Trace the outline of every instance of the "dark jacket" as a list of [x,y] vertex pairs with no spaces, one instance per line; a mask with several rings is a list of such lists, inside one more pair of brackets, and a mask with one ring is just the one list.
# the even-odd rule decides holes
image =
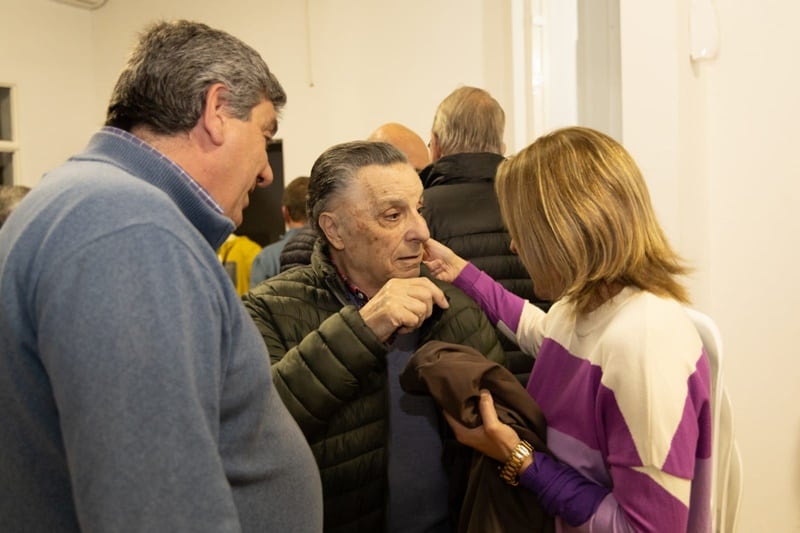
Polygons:
[[[505,288],[545,310],[549,309],[549,303],[536,299],[533,290],[533,282],[519,258],[510,251],[510,237],[503,223],[494,186],[494,181],[497,168],[504,158],[500,154],[488,153],[465,153],[445,156],[425,168],[420,174],[425,189],[423,214],[428,224],[431,236],[444,244],[501,283]],[[504,335],[500,335],[508,360],[509,369],[517,376],[521,383],[526,383],[534,358],[525,354]]]
[[[385,357],[388,347],[378,339],[364,322],[356,308],[349,304],[346,287],[328,258],[326,246],[320,240],[315,246],[311,265],[286,271],[262,283],[244,297],[245,304],[266,342],[273,365],[273,380],[277,390],[309,441],[320,469],[323,486],[326,531],[347,532],[381,532],[384,528],[387,497],[388,387]],[[472,346],[494,361],[503,362],[504,356],[493,327],[474,302],[452,285],[436,282],[449,298],[450,309],[439,309],[420,327],[420,343],[435,339]]]
[[[535,401],[506,368],[487,359],[469,347],[432,340],[420,347],[410,359],[400,377],[401,386],[407,392],[417,394],[430,394],[441,408],[469,428],[481,425],[478,403],[481,388],[491,392],[499,420],[513,427],[521,437],[529,442],[537,453],[550,453],[545,444],[546,427],[543,413]],[[553,517],[547,514],[534,493],[519,487],[511,487],[500,479],[497,468],[498,463],[478,452],[471,451],[460,460],[469,462],[471,467],[460,488],[451,487],[451,491],[460,490],[462,494],[460,512],[452,521],[458,524],[458,533],[526,533],[549,532],[554,530]]]
[[280,273],[296,266],[301,266],[310,264],[314,245],[318,237],[316,230],[307,224],[301,228],[289,238],[283,248],[279,257],[280,269]]

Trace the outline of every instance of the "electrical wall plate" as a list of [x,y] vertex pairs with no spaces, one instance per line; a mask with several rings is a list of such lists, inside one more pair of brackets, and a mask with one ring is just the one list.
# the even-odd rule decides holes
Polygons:
[[692,0],[690,7],[689,18],[690,56],[693,61],[715,58],[719,50],[719,33],[715,5],[714,7],[713,0]]

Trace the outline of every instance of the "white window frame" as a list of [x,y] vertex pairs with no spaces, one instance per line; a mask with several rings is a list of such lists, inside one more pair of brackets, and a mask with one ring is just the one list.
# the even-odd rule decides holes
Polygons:
[[519,151],[538,137],[556,128],[578,124],[593,127],[620,139],[621,132],[621,96],[619,42],[619,0],[511,0],[511,22],[514,125],[512,153]]
[[16,110],[15,108],[17,100],[16,93],[16,85],[12,83],[6,83],[0,82],[0,89],[4,90],[8,95],[6,105],[0,106],[0,112],[4,115],[0,119],[0,123],[9,125],[9,133],[8,138],[0,138],[0,153],[7,153],[11,154],[11,173],[10,180],[7,181],[5,177],[0,176],[4,184],[9,185],[15,184],[19,175],[18,168],[19,162],[19,157],[14,157],[18,155],[19,147],[16,134],[17,129],[16,120]]

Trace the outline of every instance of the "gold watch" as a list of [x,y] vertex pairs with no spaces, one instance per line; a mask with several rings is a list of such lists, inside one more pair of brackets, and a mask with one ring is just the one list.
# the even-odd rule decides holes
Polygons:
[[497,467],[500,471],[500,478],[509,485],[516,486],[519,484],[519,473],[524,460],[529,456],[534,457],[534,451],[531,445],[526,440],[520,440],[511,453],[507,461],[502,467]]

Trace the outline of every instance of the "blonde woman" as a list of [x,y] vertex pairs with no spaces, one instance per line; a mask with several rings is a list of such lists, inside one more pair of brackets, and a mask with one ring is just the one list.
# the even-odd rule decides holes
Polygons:
[[689,298],[678,278],[687,270],[668,243],[656,219],[642,175],[628,152],[609,136],[587,128],[570,127],[546,135],[499,166],[496,184],[502,215],[512,237],[512,245],[536,283],[537,297],[556,302],[547,313],[502,288],[498,283],[436,241],[427,241],[427,264],[436,278],[453,282],[481,304],[494,323],[537,359],[526,389],[542,409],[548,424],[547,437],[552,456],[535,451],[508,426],[498,421],[491,396],[484,390],[478,402],[484,425],[469,429],[447,417],[460,441],[499,461],[501,478],[537,494],[561,531],[622,531],[697,532],[710,530],[711,428],[709,363],[698,336],[683,307]]

